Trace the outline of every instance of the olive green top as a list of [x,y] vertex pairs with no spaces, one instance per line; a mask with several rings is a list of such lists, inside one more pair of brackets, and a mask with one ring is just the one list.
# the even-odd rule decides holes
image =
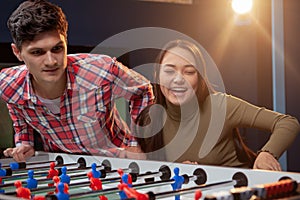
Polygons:
[[214,93],[207,97],[203,104],[199,107],[197,101],[193,101],[186,105],[181,107],[173,105],[167,101],[167,108],[163,115],[164,121],[162,137],[164,147],[159,150],[159,154],[165,153],[165,160],[178,162],[189,161],[197,162],[201,164],[216,165],[238,167],[247,167],[247,163],[239,161],[233,139],[233,129],[245,127],[254,128],[270,133],[270,138],[262,148],[262,150],[266,150],[270,152],[275,156],[279,158],[285,150],[289,147],[296,137],[300,129],[297,119],[288,115],[282,114],[260,107],[255,106],[243,100],[233,96],[222,93]]

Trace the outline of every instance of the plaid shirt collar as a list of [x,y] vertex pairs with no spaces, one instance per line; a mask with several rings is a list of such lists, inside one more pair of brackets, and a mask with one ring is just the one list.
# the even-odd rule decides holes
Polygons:
[[[35,104],[39,104],[38,101],[37,97],[34,93],[33,90],[33,86],[31,81],[32,77],[32,75],[27,70],[26,79],[26,80],[24,84],[23,96],[22,100],[27,101],[31,101]],[[75,65],[73,68],[71,62],[68,58],[68,62],[66,70],[67,76],[67,84],[66,89],[69,90],[79,90],[79,86],[76,83],[76,77],[75,75],[78,70],[78,67]]]

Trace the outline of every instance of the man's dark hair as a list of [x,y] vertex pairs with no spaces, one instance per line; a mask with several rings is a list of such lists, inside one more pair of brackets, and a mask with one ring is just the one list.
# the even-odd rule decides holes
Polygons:
[[17,48],[21,50],[22,43],[25,41],[33,41],[36,35],[45,32],[54,30],[58,30],[59,33],[67,37],[68,21],[67,23],[66,17],[61,8],[45,0],[28,0],[19,5],[19,7],[12,13],[7,22],[7,25],[10,31],[14,43],[16,44]]

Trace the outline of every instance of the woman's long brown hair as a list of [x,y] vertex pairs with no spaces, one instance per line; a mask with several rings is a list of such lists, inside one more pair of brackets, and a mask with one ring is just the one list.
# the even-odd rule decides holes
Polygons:
[[[162,92],[159,84],[160,80],[159,81],[160,66],[165,55],[169,50],[178,47],[184,49],[188,51],[193,55],[196,62],[196,68],[198,72],[198,76],[200,81],[200,86],[196,93],[200,107],[210,93],[215,93],[213,88],[209,82],[206,73],[206,63],[204,59],[203,55],[199,48],[194,44],[188,41],[182,40],[176,40],[168,43],[162,50],[159,54],[155,63],[154,70],[153,78],[155,83],[152,83],[155,96],[155,99],[154,103],[162,106],[166,109],[166,99]],[[158,111],[155,115],[155,117],[150,118],[150,109],[152,105],[150,105],[143,110],[137,119],[136,133],[138,134],[137,140],[140,145],[142,150],[146,153],[151,153],[149,159],[164,160],[164,155],[152,153],[164,147],[163,137],[163,133],[161,129],[157,134],[150,137],[144,137],[141,127],[145,127],[151,123],[151,127],[163,127],[163,122],[162,118],[163,114],[162,111]],[[246,146],[239,132],[238,128],[233,129],[233,136],[236,150],[238,158],[242,162],[247,162],[249,167],[253,165],[256,155],[253,151]]]
[[[175,40],[166,44],[162,49],[158,55],[155,64],[153,77],[154,83],[152,83],[153,87],[153,91],[155,96],[154,104],[158,104],[166,108],[166,99],[161,90],[159,82],[159,76],[161,64],[164,57],[167,52],[176,47],[184,49],[190,52],[193,56],[196,62],[196,67],[198,74],[200,85],[199,89],[196,92],[199,104],[203,103],[206,98],[210,92],[214,92],[208,81],[206,74],[206,64],[202,54],[199,48],[194,44],[188,41],[184,40]],[[137,133],[137,140],[141,147],[144,152],[148,153],[163,148],[164,145],[162,135],[162,129],[158,133],[151,137],[144,137],[141,127],[145,127],[151,123],[151,126],[162,127],[162,113],[156,113],[156,117],[151,119],[149,113],[151,105],[143,110],[137,119],[137,124],[135,132]],[[164,158],[159,155],[160,159]],[[159,158],[153,156],[157,159]]]

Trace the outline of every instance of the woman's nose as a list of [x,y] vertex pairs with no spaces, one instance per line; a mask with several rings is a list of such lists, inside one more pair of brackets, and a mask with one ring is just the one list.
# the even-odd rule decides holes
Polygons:
[[174,78],[173,81],[178,84],[180,84],[184,83],[184,79],[182,75],[179,73],[177,73]]

